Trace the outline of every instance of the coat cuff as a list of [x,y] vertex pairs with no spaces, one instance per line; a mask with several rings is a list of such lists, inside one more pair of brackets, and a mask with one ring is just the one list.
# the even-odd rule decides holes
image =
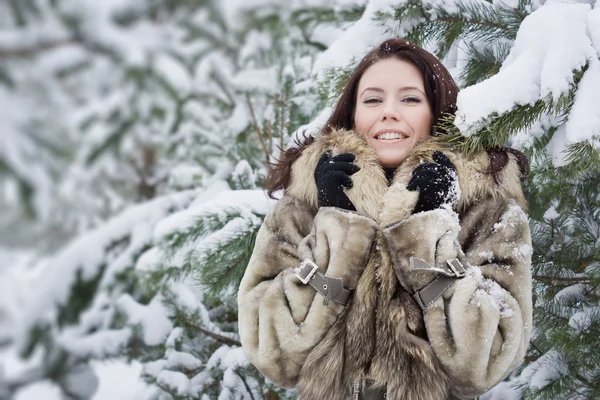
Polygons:
[[303,239],[298,248],[299,257],[301,261],[307,259],[315,263],[319,268],[320,272],[330,277],[343,279],[345,288],[351,290],[355,289],[365,267],[371,250],[378,227],[376,221],[369,217],[350,211],[334,207],[321,207],[315,216],[311,233]]
[[449,208],[444,208],[415,214],[405,219],[392,223],[383,230],[386,245],[399,281],[409,293],[415,293],[430,284],[437,277],[437,272],[428,270],[411,270],[410,263],[411,257],[422,260],[430,266],[442,269],[447,269],[447,260],[462,259],[463,255],[458,240],[458,234],[460,230],[458,215]]

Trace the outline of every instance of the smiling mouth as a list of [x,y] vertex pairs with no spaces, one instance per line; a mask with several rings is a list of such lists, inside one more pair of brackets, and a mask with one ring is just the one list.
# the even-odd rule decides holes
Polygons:
[[409,137],[396,132],[384,132],[386,133],[379,134],[374,137],[377,140],[394,140],[405,139]]

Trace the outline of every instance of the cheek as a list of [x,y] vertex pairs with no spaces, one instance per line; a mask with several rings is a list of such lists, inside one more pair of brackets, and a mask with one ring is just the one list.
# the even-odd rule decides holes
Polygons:
[[357,107],[354,116],[354,130],[364,135],[367,135],[372,125],[372,119],[373,119],[368,110]]
[[431,132],[431,129],[433,118],[429,110],[424,110],[416,114],[414,120],[414,127],[418,137],[421,139],[423,139],[429,136]]

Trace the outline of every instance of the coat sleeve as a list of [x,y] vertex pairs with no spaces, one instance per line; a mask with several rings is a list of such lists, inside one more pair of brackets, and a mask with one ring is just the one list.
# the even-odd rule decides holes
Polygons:
[[435,277],[433,272],[409,271],[409,257],[416,257],[438,266],[453,258],[459,258],[467,268],[467,276],[459,279],[424,311],[424,319],[429,341],[435,353],[457,385],[454,389],[459,397],[475,397],[492,388],[522,362],[530,337],[532,319],[531,240],[527,216],[517,204],[511,201],[490,198],[473,206],[460,219],[454,211],[442,209],[415,214],[386,228],[384,234],[399,281],[411,293],[421,289]]
[[283,197],[267,215],[257,237],[254,250],[240,285],[238,296],[240,338],[245,353],[251,363],[268,378],[280,386],[291,387],[296,384],[301,369],[308,354],[323,338],[345,307],[334,302],[324,303],[324,297],[310,286],[302,284],[293,273],[302,260],[309,258],[318,265],[321,272],[329,276],[342,278],[347,289],[355,289],[371,249],[377,226],[373,219],[333,207],[322,207],[314,216],[303,202],[290,197]]

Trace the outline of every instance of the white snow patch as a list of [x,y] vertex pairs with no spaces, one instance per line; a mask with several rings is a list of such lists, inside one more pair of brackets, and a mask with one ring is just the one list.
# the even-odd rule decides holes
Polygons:
[[174,350],[175,349],[167,349],[166,353],[167,361],[163,368],[172,369],[183,368],[187,370],[194,370],[198,368],[202,365],[202,362],[191,354]]
[[109,399],[124,400],[144,400],[154,398],[157,392],[157,388],[148,385],[141,379],[142,365],[136,361],[129,363],[126,360],[116,360],[107,361],[92,361],[91,365],[99,380],[99,386],[97,391],[91,400],[105,400]]
[[[91,280],[107,262],[103,283],[107,285],[112,283],[108,278],[124,268],[132,259],[133,255],[151,241],[151,232],[155,224],[171,212],[188,204],[197,192],[188,191],[158,198],[143,204],[131,207],[95,230],[78,237],[55,256],[44,261],[40,267],[41,271],[38,278],[31,285],[39,290],[34,299],[28,304],[17,329],[17,336],[24,340],[30,327],[41,319],[51,319],[58,310],[58,306],[66,302],[73,284],[78,277],[84,280]],[[130,236],[130,247],[114,260],[110,260],[111,254],[105,250],[114,243],[127,237]],[[67,346],[76,346],[72,343],[66,343]]]
[[490,250],[485,250],[487,251],[482,251],[477,255],[482,258],[487,259],[488,262],[492,262],[494,255],[492,251]]
[[528,223],[528,218],[524,211],[523,211],[521,207],[514,203],[512,203],[508,208],[501,218],[499,222],[494,224],[492,231],[494,233],[511,228],[514,228],[524,223]]
[[480,397],[481,400],[521,400],[522,398],[521,393],[519,389],[515,387],[515,381],[508,380],[510,381],[502,381],[492,389]]
[[455,122],[465,136],[474,134],[487,117],[494,113],[503,114],[513,109],[515,105],[533,104],[539,99],[549,96],[556,100],[567,91],[573,80],[572,71],[583,67],[587,60],[597,57],[587,33],[587,18],[591,9],[588,4],[562,4],[546,4],[525,18],[520,27],[514,44],[510,52],[498,74],[476,85],[467,88],[459,92],[457,116]]
[[549,221],[557,219],[560,215],[557,211],[556,208],[556,204],[554,204],[550,206],[544,214],[543,216],[544,220]]
[[244,70],[240,72],[234,77],[232,82],[236,87],[239,90],[251,93],[257,92],[267,94],[276,94],[278,90],[276,70],[272,67],[267,69],[255,70]]
[[168,388],[173,391],[177,394],[181,396],[192,396],[191,390],[191,383],[187,376],[180,372],[174,371],[164,370],[160,372],[157,378],[157,383]]
[[397,1],[389,0],[371,0],[367,4],[364,12],[360,19],[352,25],[334,42],[328,48],[328,49],[319,55],[313,67],[313,74],[316,74],[319,80],[322,80],[325,72],[329,69],[340,68],[345,68],[363,58],[366,53],[389,36],[385,31],[384,27],[376,25],[373,20],[377,12],[392,12],[392,5],[399,3]]
[[72,334],[67,330],[58,337],[57,341],[67,350],[74,355],[81,357],[88,357],[101,358],[120,354],[127,345],[132,335],[130,328],[125,328],[121,329],[100,331],[80,338]]
[[62,391],[59,386],[55,383],[49,380],[44,380],[28,385],[21,389],[17,391],[14,397],[14,400],[38,400],[42,399],[47,400],[63,400],[64,396]]
[[561,290],[554,296],[554,300],[559,303],[568,302],[579,301],[583,301],[586,297],[586,293],[585,295],[586,290],[585,286],[581,284],[577,284],[575,285],[569,286]]
[[566,362],[562,354],[555,350],[550,350],[535,361],[527,366],[521,373],[520,380],[528,384],[531,389],[536,390],[541,389],[553,381],[567,373]]
[[570,318],[569,322],[569,326],[574,329],[576,335],[585,332],[589,329],[593,322],[598,320],[600,316],[600,307],[589,307],[583,310],[576,313]]
[[146,345],[151,346],[162,344],[172,330],[173,325],[169,318],[169,313],[167,309],[163,304],[163,297],[158,295],[154,297],[148,305],[142,305],[135,301],[129,294],[125,293],[117,301],[117,307],[121,309],[128,317],[128,321],[132,324],[141,326],[143,331],[143,340]]

